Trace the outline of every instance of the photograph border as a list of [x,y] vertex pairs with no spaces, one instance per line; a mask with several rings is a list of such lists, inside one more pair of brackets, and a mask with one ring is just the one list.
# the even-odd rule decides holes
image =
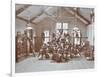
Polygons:
[[[92,8],[96,9],[96,6],[92,5],[84,4],[86,5],[82,4],[84,5],[78,4],[80,3],[75,4],[68,2],[64,2],[66,3],[62,2],[61,3],[59,2],[57,3],[53,2],[55,3],[51,3],[47,2],[48,3],[46,4],[43,3],[47,3],[45,2],[40,3],[42,2],[37,3],[39,2],[34,2],[34,0],[29,0],[29,2],[26,0],[15,0],[17,1],[12,0],[11,5],[11,10],[12,8],[11,12],[12,16],[11,14],[11,24],[12,22],[11,31],[11,36],[12,40],[11,45],[11,53],[12,57],[10,58],[12,58],[11,63],[12,69],[11,67],[11,72],[12,76],[18,76],[16,75],[21,76],[19,75],[23,76],[26,75],[24,76],[28,75],[30,77],[33,75],[42,74],[43,73],[44,75],[44,72],[40,71],[42,72],[34,72],[28,73],[16,74],[15,71],[15,4],[25,4],[40,5],[54,6],[58,6],[71,7],[77,7],[88,8]],[[95,66],[94,69],[80,69],[82,70],[78,69],[80,70],[77,69],[76,71],[75,70],[68,70],[64,71],[66,70],[62,71],[48,71],[47,74],[51,72],[53,73],[57,72],[55,73],[59,73],[63,74],[64,72],[67,73],[71,73],[73,71],[75,72],[81,72],[81,70],[84,72],[88,71],[86,72],[92,71],[92,72],[96,70]],[[96,60],[97,59],[95,59],[94,64]],[[94,28],[95,30],[95,27]]]

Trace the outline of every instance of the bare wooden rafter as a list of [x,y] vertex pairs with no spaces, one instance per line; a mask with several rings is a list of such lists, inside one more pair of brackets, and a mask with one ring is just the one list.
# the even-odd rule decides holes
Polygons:
[[36,25],[36,23],[33,23],[33,22],[22,17],[17,16],[32,5],[24,5],[24,6],[17,10],[16,13],[16,18],[17,18],[26,22],[27,24],[29,22]]
[[[17,18],[22,20],[26,22],[31,22],[29,23],[35,24],[34,21],[34,20],[40,16],[44,13],[47,15],[49,15],[44,11],[46,10],[44,10],[36,16],[31,18],[32,19],[28,20],[24,18],[18,16],[18,14],[19,14],[25,10],[32,5],[24,5],[24,6],[16,11],[16,16]],[[67,9],[73,16],[76,12],[76,18],[77,18],[81,21],[87,25],[91,23],[92,22],[87,19],[76,10],[72,8],[68,8],[70,9]]]
[[79,8],[76,9],[78,10],[75,10],[71,9],[75,12],[76,12],[77,15],[83,19],[89,24],[92,22],[90,21],[89,20],[79,13]]
[[17,10],[16,12],[16,16],[25,10],[32,5],[24,5],[24,6]]
[[[72,8],[68,8],[66,9],[70,14],[75,15],[75,17],[85,24],[85,25],[89,25],[91,22],[87,19],[74,9]],[[75,14],[76,12],[76,16]]]
[[27,22],[25,23],[29,23],[29,22],[33,24],[37,25],[37,24],[26,19],[18,16],[15,17],[21,20]]

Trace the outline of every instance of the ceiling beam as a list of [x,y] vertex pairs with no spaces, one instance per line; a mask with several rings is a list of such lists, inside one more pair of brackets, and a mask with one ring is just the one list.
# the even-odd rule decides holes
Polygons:
[[[65,8],[69,13],[73,15],[82,22],[86,25],[90,25],[88,24],[92,23],[83,16],[75,10],[71,8]],[[75,14],[76,12],[76,16]]]
[[29,22],[35,25],[37,25],[37,24],[30,21],[24,18],[17,16],[15,17],[21,20],[27,22],[25,23],[29,23]]
[[17,18],[24,21],[28,23],[29,21],[27,19],[17,16],[15,17]]
[[43,14],[49,15],[48,16],[48,17],[52,16],[48,14],[46,11],[52,7],[49,7],[41,11],[41,13],[40,13],[36,16],[31,18],[30,20],[31,22],[35,20],[35,19],[39,17]]
[[29,20],[26,19],[18,16],[18,14],[19,14],[25,10],[32,5],[23,5],[25,6],[16,11],[16,18],[17,18],[24,21],[28,23],[29,22],[36,25],[37,24],[32,21],[34,20],[43,14],[44,11],[43,11],[39,14],[37,16],[33,17]]
[[77,8],[77,9],[72,11],[76,12],[77,16],[78,15],[86,21],[87,21],[89,25],[91,22],[92,21],[90,21],[82,15],[79,13],[79,8]]
[[16,11],[16,16],[22,12],[26,9],[32,5],[24,5],[24,6]]

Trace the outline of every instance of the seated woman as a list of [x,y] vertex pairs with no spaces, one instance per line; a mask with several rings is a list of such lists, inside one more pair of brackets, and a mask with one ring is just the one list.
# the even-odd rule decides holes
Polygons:
[[64,49],[64,53],[63,54],[65,61],[71,60],[70,59],[70,53],[69,46],[67,44]]
[[81,56],[80,55],[80,53],[76,46],[74,47],[72,47],[71,50],[71,57],[73,58]]
[[94,58],[94,47],[90,46],[89,41],[85,41],[85,43],[83,47],[82,46],[83,54],[87,60],[93,60]]
[[53,51],[52,60],[55,62],[62,62],[62,55],[60,49],[61,48],[58,48]]
[[94,60],[94,49],[92,47],[88,47],[87,49],[87,46],[84,52],[84,56],[85,56],[87,60]]
[[65,62],[64,55],[64,48],[63,47],[59,47],[58,52],[60,58],[60,62]]
[[52,60],[55,61],[56,61],[56,57],[59,56],[57,54],[57,50],[54,50],[52,54]]
[[52,60],[55,62],[59,62],[57,63],[62,62],[61,57],[62,56],[58,53],[54,53],[52,57]]
[[46,59],[48,59],[49,58],[48,51],[46,44],[44,44],[40,50],[39,55],[39,60]]
[[43,51],[44,51],[43,47],[42,47],[39,52],[38,58],[40,59],[38,60],[42,60],[43,58]]
[[48,46],[46,49],[45,58],[48,59],[50,58],[49,50]]

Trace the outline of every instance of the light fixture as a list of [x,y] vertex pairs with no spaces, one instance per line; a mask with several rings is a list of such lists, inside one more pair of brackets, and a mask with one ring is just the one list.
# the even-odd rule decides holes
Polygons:
[[27,30],[32,29],[31,23],[28,23],[26,27],[26,29],[29,29]]
[[32,28],[30,21],[30,15],[28,18],[28,21],[26,25],[26,29],[31,30],[29,29],[33,29]]

